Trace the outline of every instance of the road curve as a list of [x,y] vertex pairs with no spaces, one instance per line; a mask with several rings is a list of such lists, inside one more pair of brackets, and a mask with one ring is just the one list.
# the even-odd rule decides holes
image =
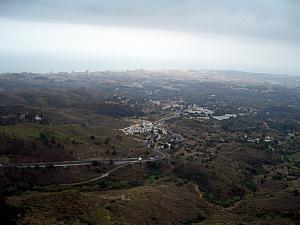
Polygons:
[[[166,157],[164,153],[157,150],[152,150],[157,153],[157,155],[152,157],[145,158],[137,157],[133,158],[113,159],[100,159],[94,158],[96,159],[78,160],[72,161],[50,162],[42,162],[20,163],[14,163],[0,164],[0,167],[11,167],[20,168],[49,167],[63,167],[82,166],[91,165],[95,163],[98,164],[110,164],[119,165],[131,163],[144,162],[155,161],[160,160]],[[168,117],[162,118],[156,122],[163,122],[170,119],[178,117],[179,113],[176,114],[176,115]],[[171,131],[171,135],[175,137],[177,141],[182,141],[183,137],[179,134],[177,134]]]

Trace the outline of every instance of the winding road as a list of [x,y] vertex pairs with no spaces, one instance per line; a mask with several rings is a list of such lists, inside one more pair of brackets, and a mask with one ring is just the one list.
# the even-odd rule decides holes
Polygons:
[[[85,184],[97,181],[97,180],[104,179],[112,173],[129,164],[148,162],[160,160],[165,158],[166,154],[162,152],[157,149],[152,149],[157,155],[145,158],[139,157],[130,158],[116,159],[95,159],[77,160],[73,161],[47,162],[42,162],[20,163],[14,163],[0,164],[0,167],[9,168],[16,168],[20,169],[33,168],[40,167],[38,168],[55,167],[70,167],[77,166],[98,165],[103,165],[105,164],[116,165],[116,167],[105,173],[100,176],[93,178],[89,180],[73,183],[67,184],[58,184],[61,186],[73,186]],[[181,142],[184,138],[179,134],[169,131],[172,137]],[[174,118],[178,116],[178,113],[174,116],[168,117],[160,119],[159,122],[164,122],[167,120]]]
[[[0,167],[5,167],[26,168],[30,168],[39,167],[43,168],[48,167],[64,167],[83,166],[95,164],[106,164],[121,165],[131,163],[147,162],[160,160],[166,157],[166,156],[163,152],[154,149],[153,151],[157,154],[154,156],[145,158],[139,157],[132,158],[114,159],[100,159],[94,158],[96,159],[77,160],[73,161],[47,162],[41,162],[19,163],[12,163],[0,164]],[[173,116],[162,118],[160,120],[156,121],[162,123],[173,118],[175,118],[179,116],[179,115],[178,111],[177,114]],[[177,134],[171,131],[168,132],[178,141],[182,141],[183,137],[179,134]]]

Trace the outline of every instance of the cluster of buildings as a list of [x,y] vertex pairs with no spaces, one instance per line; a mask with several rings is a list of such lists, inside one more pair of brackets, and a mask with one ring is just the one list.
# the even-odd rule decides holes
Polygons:
[[213,118],[217,120],[226,120],[228,119],[237,117],[239,115],[245,115],[241,113],[239,114],[230,114],[218,115],[214,115],[215,111],[207,108],[205,107],[198,106],[194,104],[192,105],[190,105],[179,115],[184,116],[195,117],[205,119]]
[[112,96],[114,97],[107,98],[105,101],[106,104],[118,104],[127,105],[131,107],[132,108],[137,105],[137,102],[135,100],[127,98],[128,97],[120,96]]
[[220,120],[225,120],[230,118],[234,118],[237,117],[237,114],[223,114],[225,115],[217,116],[211,116],[215,119]]
[[121,130],[127,135],[130,134],[130,135],[137,134],[141,134],[151,132],[154,134],[167,134],[166,130],[160,126],[160,124],[155,123],[148,121],[142,121],[141,123],[132,125],[133,126],[127,127]]
[[269,142],[269,143],[274,141],[274,139],[272,137],[268,136],[267,136],[263,138],[257,137],[259,138],[252,139],[247,137],[247,135],[245,135],[245,137],[247,140],[247,142],[254,143],[258,144],[262,142]]
[[184,114],[195,115],[202,115],[209,116],[215,113],[214,112],[214,111],[207,108],[201,107],[194,104],[193,105],[189,105],[185,111],[183,112]]
[[36,114],[36,115],[29,113],[25,113],[27,114],[23,114],[19,115],[19,118],[22,119],[27,119],[33,122],[34,121],[39,122],[45,119],[40,115]]
[[173,103],[175,104],[164,105],[166,106],[162,107],[162,110],[169,110],[170,109],[171,110],[182,109],[183,106],[178,104],[179,103]]

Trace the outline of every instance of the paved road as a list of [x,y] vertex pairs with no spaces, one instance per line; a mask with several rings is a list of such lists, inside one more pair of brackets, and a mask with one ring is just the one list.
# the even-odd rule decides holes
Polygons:
[[[16,163],[0,164],[1,167],[9,167],[24,168],[45,167],[65,167],[80,166],[91,165],[96,163],[101,164],[109,164],[120,165],[130,163],[146,162],[159,160],[165,158],[165,154],[157,150],[152,150],[157,153],[156,154],[155,156],[146,158],[137,157],[135,158],[111,159],[94,159],[82,160],[72,161],[50,162],[42,162],[20,163]],[[170,132],[173,137],[178,141],[182,141],[183,137],[179,134],[172,132]],[[176,115],[168,117],[163,118],[157,121],[158,122],[163,122],[179,116],[179,112]]]
[[[162,118],[159,120],[155,122],[157,123],[161,123],[162,121],[162,123],[168,120],[169,120],[180,117],[180,115],[181,111],[177,111],[177,113],[175,115],[167,117]],[[175,139],[178,142],[180,142],[184,140],[183,136],[177,133],[171,132],[173,131],[168,131]]]
[[42,162],[22,163],[14,163],[2,164],[2,167],[10,167],[23,168],[44,167],[63,167],[82,166],[96,164],[109,164],[120,165],[130,163],[146,162],[151,161],[156,161],[164,158],[165,154],[161,152],[157,151],[154,152],[158,153],[155,156],[151,157],[143,158],[139,157],[135,158],[112,159],[95,159],[83,160],[71,161],[51,162]]

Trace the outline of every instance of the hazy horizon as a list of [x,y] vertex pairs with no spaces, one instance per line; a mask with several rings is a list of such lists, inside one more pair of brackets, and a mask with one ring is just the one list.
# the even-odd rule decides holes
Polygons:
[[125,72],[123,73],[134,72],[151,72],[149,73],[156,72],[160,73],[163,72],[170,72],[174,71],[179,72],[193,72],[191,71],[204,72],[220,72],[220,73],[224,72],[228,73],[229,72],[233,72],[234,74],[238,73],[242,74],[261,75],[266,75],[285,76],[294,77],[292,76],[300,77],[300,75],[296,74],[280,73],[273,73],[254,71],[241,70],[227,69],[211,69],[207,68],[197,69],[167,69],[163,68],[159,69],[154,69],[136,68],[124,69],[120,68],[122,69],[113,69],[91,70],[88,69],[84,70],[66,70],[56,71],[52,70],[48,71],[9,71],[1,72],[0,70],[0,75],[13,74],[27,74],[46,75],[53,74],[53,75],[62,73],[63,74],[93,74],[110,72],[111,73],[120,73]]
[[233,70],[266,73],[300,75],[300,2],[295,0],[270,0],[238,1],[234,0],[218,1],[198,0],[174,1],[166,0],[162,1],[130,0],[125,1],[115,0],[110,1],[80,0],[69,1],[47,0],[36,1],[32,0],[25,2],[18,0],[9,1],[3,0],[0,4],[0,72],[36,72],[83,71],[88,70],[92,71],[142,69],[158,70],[163,69],[190,69]]

